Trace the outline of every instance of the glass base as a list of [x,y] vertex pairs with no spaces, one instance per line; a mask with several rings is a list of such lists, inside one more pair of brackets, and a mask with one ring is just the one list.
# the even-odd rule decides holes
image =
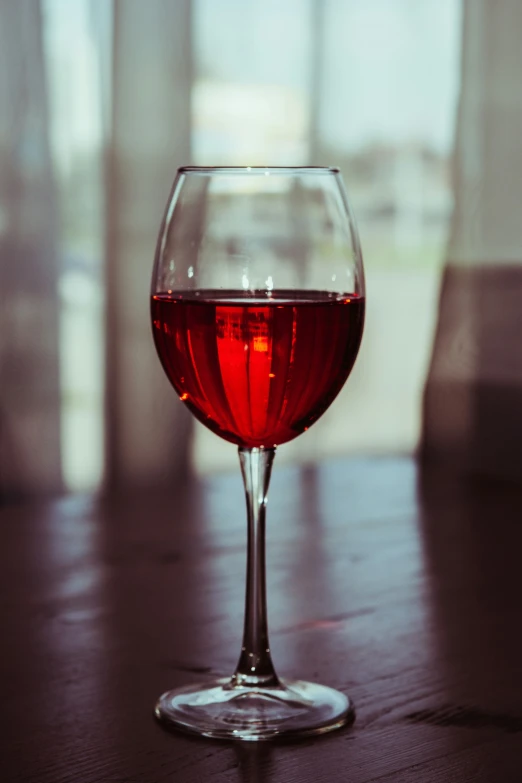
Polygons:
[[345,695],[331,688],[317,684],[303,681],[282,681],[279,687],[268,688],[233,686],[228,678],[224,678],[207,684],[194,685],[168,691],[161,696],[155,707],[155,715],[160,721],[186,731],[213,738],[259,741],[282,737],[297,737],[328,732],[354,721],[355,715],[352,703]]

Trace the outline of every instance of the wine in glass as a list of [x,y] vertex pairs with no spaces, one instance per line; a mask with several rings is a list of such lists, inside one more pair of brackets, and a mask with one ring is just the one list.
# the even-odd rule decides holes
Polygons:
[[279,678],[274,668],[269,648],[265,590],[265,507],[275,448],[303,433],[324,413],[342,388],[354,364],[362,336],[365,308],[363,262],[357,233],[339,171],[333,168],[185,167],[178,170],[159,235],[152,280],[151,312],[155,345],[165,372],[182,401],[200,421],[222,438],[237,445],[246,494],[248,527],[246,600],[243,641],[237,669],[231,678],[167,691],[156,704],[157,717],[180,728],[210,737],[252,740],[320,733],[334,729],[353,719],[353,707],[346,695],[321,684]]

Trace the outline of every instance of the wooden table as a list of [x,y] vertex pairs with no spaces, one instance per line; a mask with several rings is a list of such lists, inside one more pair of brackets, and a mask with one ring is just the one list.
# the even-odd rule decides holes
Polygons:
[[230,744],[164,731],[151,716],[156,697],[167,688],[232,672],[239,652],[242,622],[245,549],[245,512],[239,474],[218,476],[163,495],[139,495],[103,500],[70,498],[46,505],[2,508],[1,591],[1,783],[178,783],[198,781],[353,783],[378,780],[382,783],[479,782],[522,782],[522,489],[452,482],[436,476],[419,476],[414,462],[404,459],[333,461],[314,470],[276,466],[270,494],[268,537],[268,591],[272,650],[279,673],[328,683],[352,695],[358,708],[355,726],[323,737],[292,744]]

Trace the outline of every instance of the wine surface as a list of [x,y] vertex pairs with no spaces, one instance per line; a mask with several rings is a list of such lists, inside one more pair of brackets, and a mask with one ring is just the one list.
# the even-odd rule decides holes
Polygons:
[[180,397],[198,419],[220,436],[242,447],[271,447],[287,442],[299,435],[321,416],[339,392],[353,367],[362,337],[365,304],[363,297],[350,294],[339,296],[317,291],[273,291],[269,297],[265,293],[213,290],[203,290],[198,292],[158,293],[152,297],[151,310],[155,345],[165,371]]

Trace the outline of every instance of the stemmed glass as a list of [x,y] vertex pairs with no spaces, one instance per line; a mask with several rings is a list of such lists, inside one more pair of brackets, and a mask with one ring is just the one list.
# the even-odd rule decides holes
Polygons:
[[152,279],[151,312],[155,345],[165,371],[181,400],[201,422],[222,438],[237,445],[246,494],[248,525],[246,598],[243,641],[236,671],[231,678],[167,691],[156,704],[156,717],[180,728],[206,736],[246,740],[264,740],[278,735],[295,736],[327,732],[353,720],[353,707],[346,695],[321,684],[280,678],[273,667],[268,640],[265,586],[265,513],[270,475],[276,447],[304,433],[332,403],[353,368],[362,336],[365,309],[363,264],[357,232],[338,168],[185,167],[178,170],[159,235]]

